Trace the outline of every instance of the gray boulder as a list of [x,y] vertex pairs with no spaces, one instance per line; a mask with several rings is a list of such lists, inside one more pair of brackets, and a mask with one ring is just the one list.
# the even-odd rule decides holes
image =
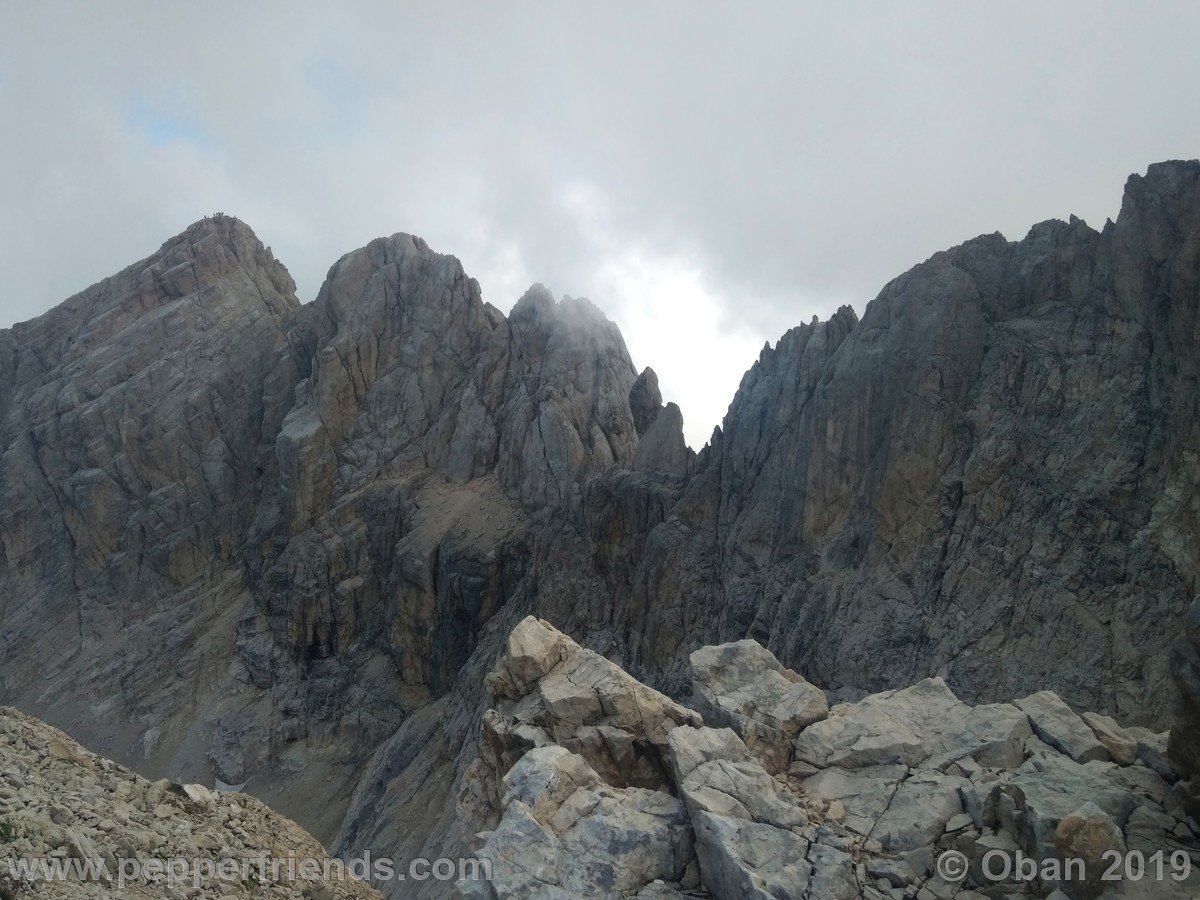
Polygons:
[[679,883],[694,860],[692,831],[682,802],[666,793],[636,788],[612,789],[578,756],[558,747],[543,747],[527,752],[505,776],[504,814],[496,828],[486,835],[475,857],[491,861],[493,877],[490,883],[460,882],[462,893],[497,898],[563,898],[588,897],[610,900],[629,897],[657,881]]
[[1024,851],[1039,860],[1054,857],[1056,833],[1060,823],[1087,802],[1092,802],[1115,822],[1125,822],[1136,804],[1134,796],[1095,771],[1060,754],[1041,754],[1033,757],[1001,785],[995,788],[996,810],[1000,823],[1018,842]]
[[1043,691],[1014,701],[1014,705],[1029,715],[1034,731],[1042,741],[1080,763],[1096,760],[1109,760],[1110,754],[1095,732],[1056,695],[1049,691]]
[[787,768],[796,735],[806,727],[828,716],[828,704],[823,693],[796,673],[782,666],[771,652],[752,639],[701,648],[690,655],[692,674],[692,703],[710,727],[731,727],[771,773]]
[[700,725],[700,716],[634,679],[615,664],[582,647],[545,622],[528,616],[514,628],[508,639],[508,650],[486,678],[498,704],[484,717],[485,756],[497,771],[504,774],[531,747],[554,743],[580,755],[609,785],[657,788],[669,783],[666,752],[669,732],[683,724]]
[[1136,762],[1138,745],[1136,739],[1109,716],[1089,711],[1082,714],[1081,718],[1092,730],[1100,742],[1108,752],[1113,761],[1123,766],[1129,766]]
[[907,689],[870,696],[857,703],[835,706],[828,718],[805,729],[796,740],[795,759],[816,767],[839,766],[850,769],[885,764],[920,765],[928,763],[939,769],[964,758],[989,766],[1014,767],[1023,760],[1023,744],[1031,732],[1026,715],[1004,704],[988,704],[973,708],[960,701],[940,678],[926,679]]
[[716,897],[803,898],[808,887],[809,864],[804,860],[810,845],[803,832],[810,819],[795,797],[770,776],[737,735],[729,729],[679,727],[669,737],[673,769],[680,794],[685,800],[695,829],[697,854],[702,882]]
[[703,882],[714,897],[745,898],[749,900],[805,900],[809,895],[811,865],[808,859],[809,842],[793,832],[766,824],[699,811],[692,816],[696,839],[696,846]]

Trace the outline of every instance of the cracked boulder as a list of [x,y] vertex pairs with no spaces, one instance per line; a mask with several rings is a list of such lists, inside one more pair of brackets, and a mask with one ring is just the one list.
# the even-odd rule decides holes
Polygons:
[[1111,755],[1097,733],[1052,691],[1042,691],[1015,701],[1014,705],[1029,715],[1034,731],[1043,742],[1081,764],[1094,760],[1109,760]]
[[692,832],[683,802],[667,793],[640,788],[612,788],[580,756],[555,745],[530,750],[505,775],[504,813],[497,827],[486,835],[476,857],[492,861],[493,881],[465,880],[458,887],[463,896],[482,898],[535,897],[547,900],[571,900],[582,897],[610,900],[631,897],[654,884],[695,880]]
[[484,719],[485,740],[493,766],[502,774],[529,748],[554,743],[580,755],[610,786],[658,788],[669,784],[665,755],[668,733],[681,724],[701,725],[701,716],[635,680],[614,663],[581,646],[545,622],[528,616],[510,634],[507,652],[486,679],[498,702]]
[[1007,704],[988,704],[972,707],[960,701],[940,678],[930,678],[905,689],[872,695],[856,703],[835,706],[828,718],[805,729],[795,741],[795,760],[803,767],[820,769],[832,766],[853,769],[876,765],[895,764],[913,767],[927,763],[939,769],[964,757],[981,766],[1020,764],[1024,741],[1031,733],[1027,716]]
[[770,772],[779,772],[787,767],[796,735],[806,727],[828,716],[828,704],[823,692],[793,671],[782,666],[771,652],[754,640],[746,640],[698,649],[691,654],[693,704],[709,726],[732,728]]
[[808,829],[809,817],[796,798],[769,774],[732,729],[680,727],[671,732],[669,739],[672,765],[679,791],[685,800],[695,830],[697,855],[703,884],[718,897],[738,897],[786,900],[802,900],[806,895],[811,868],[806,859],[814,829]]

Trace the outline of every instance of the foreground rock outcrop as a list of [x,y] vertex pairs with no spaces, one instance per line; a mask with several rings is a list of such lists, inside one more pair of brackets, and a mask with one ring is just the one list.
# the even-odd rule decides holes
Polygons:
[[[329,862],[324,848],[301,828],[247,795],[215,793],[200,785],[151,782],[106,759],[88,752],[62,733],[16,711],[0,707],[0,896],[7,898],[131,898],[240,898],[248,896],[286,900],[371,900],[381,895],[343,870],[324,871]],[[241,864],[263,858],[282,861],[279,867],[246,868]],[[311,860],[311,875],[299,866],[289,873],[285,860]],[[177,860],[191,867],[165,872],[166,865]],[[226,860],[236,863],[234,872],[222,872],[220,866]],[[16,867],[21,861],[34,867],[25,871]],[[38,869],[43,862],[60,868]]]
[[[490,683],[497,702],[483,722],[480,783],[489,788],[495,822],[480,833],[478,855],[493,862],[494,881],[460,885],[466,897],[639,898],[695,897],[824,900],[1037,897],[1192,897],[1200,884],[1200,825],[1183,809],[1176,773],[1165,760],[1166,736],[1078,716],[1050,691],[1007,704],[966,705],[937,677],[817,713],[810,685],[750,640],[693,653],[697,679],[706,679],[706,723],[579,646],[545,622],[529,618],[517,625]],[[783,741],[789,768],[773,777],[726,721],[732,709],[772,709],[771,721],[808,720]],[[1103,881],[1109,851],[1175,860],[1144,880]],[[731,684],[729,694],[713,688],[712,661],[726,669],[772,673],[772,677]],[[667,760],[666,778],[656,787],[645,786],[645,757]],[[1050,878],[1047,867],[1071,858],[1085,861],[1079,877]],[[960,854],[965,869],[949,880],[937,863],[943,853]],[[1135,748],[1131,756],[1114,761],[1105,743]],[[1019,876],[1020,858],[1034,861],[1036,878]],[[777,691],[774,678],[805,690]],[[579,678],[581,667],[603,675]],[[619,751],[596,753],[600,743]]]

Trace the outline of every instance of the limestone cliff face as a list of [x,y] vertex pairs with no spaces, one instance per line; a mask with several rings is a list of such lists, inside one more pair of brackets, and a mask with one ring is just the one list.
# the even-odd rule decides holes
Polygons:
[[37,319],[3,332],[4,362],[0,406],[0,680],[5,696],[33,709],[53,709],[59,725],[79,720],[100,745],[156,752],[164,718],[186,719],[228,666],[243,547],[262,491],[275,473],[274,441],[290,402],[299,360],[289,346],[288,324],[298,308],[291,277],[243,224],[227,217],[198,222],[151,257],[94,286]]
[[986,235],[934,257],[890,283],[859,319],[851,309],[790,331],[748,371],[721,427],[698,457],[683,444],[679,408],[663,403],[652,369],[637,375],[618,331],[593,305],[532,288],[506,316],[488,304],[457,261],[404,234],[378,240],[336,262],[315,302],[301,307],[288,274],[242,223],[224,216],[202,221],[146,259],[0,338],[0,695],[150,774],[242,784],[344,849],[415,853],[433,840],[467,841],[476,818],[467,791],[486,697],[480,686],[510,628],[532,612],[677,698],[689,691],[688,654],[702,645],[753,637],[821,687],[878,691],[939,675],[970,702],[1053,689],[1071,703],[1147,724],[1167,724],[1167,648],[1197,587],[1200,163],[1163,163],[1128,181],[1120,218],[1097,233],[1079,220],[1038,224],[1022,242]]
[[[382,239],[338,261],[313,305],[299,306],[289,276],[242,222],[219,216],[199,223],[154,255],[30,323],[0,333],[3,458],[0,462],[2,693],[144,769],[251,786],[301,817],[315,810],[314,828],[328,837],[366,756],[416,708],[448,689],[491,615],[525,589],[532,532],[577,495],[588,472],[633,465],[638,438],[628,398],[636,376],[619,331],[587,300],[556,300],[536,285],[506,317],[486,303],[459,263],[405,234]],[[331,779],[334,796],[304,800],[294,787]]]
[[[647,594],[656,596],[657,629],[717,640],[753,636],[824,685],[879,689],[939,672],[972,699],[990,699],[1049,685],[1077,704],[1163,722],[1169,705],[1165,650],[1197,585],[1197,477],[1200,245],[1200,166],[1169,162],[1129,181],[1119,219],[1098,233],[1079,220],[1041,223],[1019,243],[988,235],[936,256],[890,283],[857,322],[852,310],[790,332],[748,371],[720,431],[698,459],[693,476],[617,590],[635,610]],[[651,669],[674,665],[679,656],[668,638],[640,643],[639,662]],[[630,640],[640,642],[648,628],[639,624]]]

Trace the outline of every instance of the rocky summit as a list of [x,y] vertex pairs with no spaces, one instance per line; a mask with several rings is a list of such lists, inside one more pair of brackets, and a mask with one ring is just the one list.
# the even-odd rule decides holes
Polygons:
[[[1119,216],[1098,231],[1077,218],[1039,223],[1019,242],[989,234],[938,254],[887,284],[871,304],[787,331],[746,373],[721,426],[698,454],[684,443],[680,408],[663,400],[653,369],[635,370],[619,330],[593,304],[533,287],[504,315],[456,261],[408,234],[382,238],[337,260],[314,301],[301,305],[287,271],[244,223],[222,214],[198,222],[143,260],[0,335],[0,698],[148,777],[246,791],[294,819],[338,854],[432,859],[464,855],[509,814],[500,780],[516,772],[601,794],[614,822],[638,817],[645,834],[672,835],[654,870],[686,892],[742,832],[739,820],[775,829],[742,846],[765,872],[723,863],[715,897],[769,875],[771,853],[806,871],[811,898],[841,865],[818,860],[897,852],[871,820],[886,815],[852,801],[866,767],[876,793],[929,783],[930,803],[949,809],[945,781],[979,774],[940,767],[959,739],[922,717],[934,707],[993,747],[982,769],[1006,785],[972,833],[1047,851],[1046,817],[1072,814],[1071,847],[1130,837],[1131,808],[1081,807],[1023,815],[1034,782],[1113,777],[1114,770],[1154,771],[1193,816],[1200,688],[1196,599],[1200,566],[1200,162],[1169,161],[1127,180]],[[544,673],[509,640],[528,615],[553,624],[579,673],[546,700],[528,700]],[[687,786],[717,762],[758,779],[767,812],[741,812]],[[795,801],[795,785],[845,770],[844,817]],[[564,840],[533,783],[517,790],[533,819],[511,825]],[[446,892],[445,884],[380,886],[396,898]],[[888,889],[934,890],[917,870]],[[1154,783],[1161,815],[1188,826]],[[614,886],[640,867],[609,861]],[[921,818],[922,848],[945,837]],[[1026,722],[1033,736],[992,734]]]

